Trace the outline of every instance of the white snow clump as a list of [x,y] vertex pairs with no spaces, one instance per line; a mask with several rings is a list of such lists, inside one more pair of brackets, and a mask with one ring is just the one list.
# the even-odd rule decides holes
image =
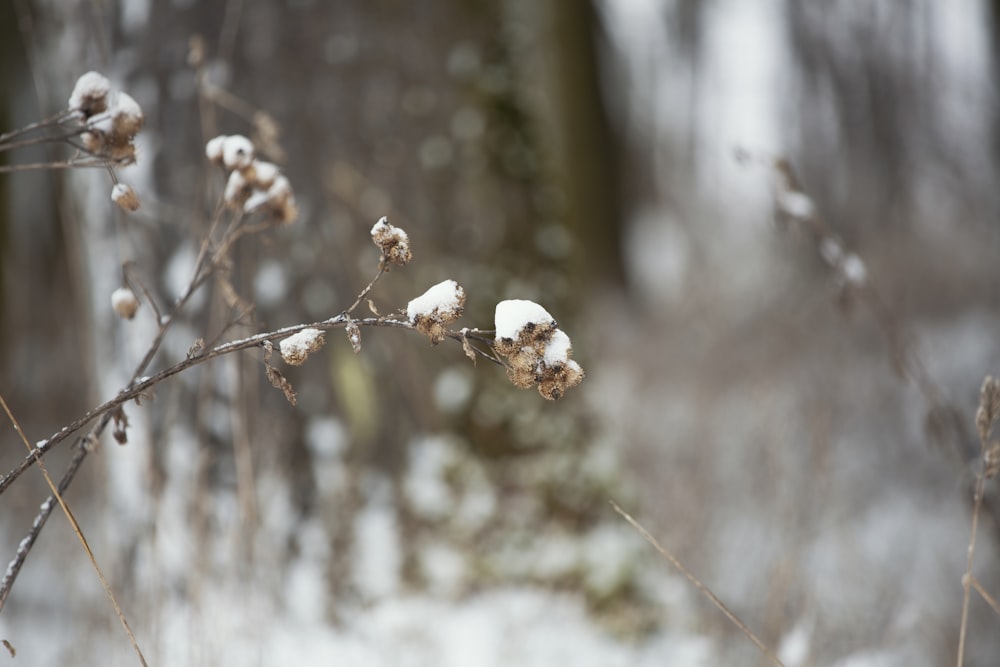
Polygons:
[[533,301],[525,300],[505,300],[497,304],[495,311],[495,320],[496,338],[501,339],[517,339],[520,335],[524,328],[539,325],[555,325],[555,320],[543,307]]
[[323,331],[313,328],[307,328],[281,341],[279,345],[281,355],[284,361],[291,365],[300,365],[305,361],[309,354],[322,348],[325,343],[325,335]]
[[557,327],[555,321],[547,311],[535,302],[523,300],[506,300],[497,304],[495,312],[495,324],[496,332],[493,346],[496,351],[507,358],[508,377],[517,387],[528,388],[537,385],[540,394],[547,399],[554,400],[562,397],[568,389],[580,383],[586,374],[579,364],[571,358],[572,348],[569,336]]
[[407,306],[407,316],[410,323],[415,325],[416,329],[429,337],[432,343],[436,344],[443,340],[447,332],[446,325],[458,319],[463,312],[466,299],[465,291],[456,281],[449,279],[430,287],[425,293],[409,302]]
[[382,216],[371,229],[372,242],[382,251],[382,261],[399,266],[403,266],[411,260],[412,254],[409,245],[409,239],[407,233],[402,229],[394,226],[389,222],[387,216]]
[[205,153],[209,161],[223,167],[230,172],[223,197],[224,202],[228,208],[247,214],[262,212],[267,214],[280,224],[289,224],[297,218],[298,212],[290,182],[280,171],[279,167],[267,161],[256,159],[254,146],[249,139],[241,135],[220,135],[206,142]]
[[111,200],[122,209],[129,212],[135,212],[140,206],[140,202],[133,188],[127,184],[121,183],[116,183],[113,187],[111,194]]
[[111,304],[116,313],[122,318],[129,320],[133,319],[140,304],[138,299],[132,290],[127,287],[120,287],[112,292],[111,297]]
[[80,76],[76,83],[68,101],[69,109],[82,111],[86,117],[102,112],[107,108],[107,97],[110,91],[110,83],[107,78],[95,71],[90,71]]

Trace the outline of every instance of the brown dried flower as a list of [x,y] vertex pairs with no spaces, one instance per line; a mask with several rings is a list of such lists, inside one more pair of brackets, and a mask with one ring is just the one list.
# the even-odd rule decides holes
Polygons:
[[412,256],[407,233],[402,229],[389,224],[387,216],[383,216],[371,229],[372,242],[382,251],[382,261],[399,266],[404,266],[411,260]]

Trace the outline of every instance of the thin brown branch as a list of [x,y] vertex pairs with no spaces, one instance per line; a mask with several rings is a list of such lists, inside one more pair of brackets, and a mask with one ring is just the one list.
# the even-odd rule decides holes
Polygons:
[[963,589],[963,598],[958,647],[957,663],[958,667],[963,667],[964,663],[965,643],[967,632],[970,592],[973,580],[972,571],[976,543],[979,513],[982,504],[985,476],[981,470],[977,477],[975,491],[971,531],[967,554],[967,565],[965,574],[962,579]]
[[0,165],[0,173],[6,173],[44,169],[49,170],[69,169],[78,168],[106,168],[110,166],[127,166],[127,161],[120,162],[106,158],[95,158],[84,160],[72,160],[38,163],[33,163],[10,165]]
[[973,588],[998,616],[1000,616],[1000,603],[996,598],[986,591],[979,581],[973,576],[971,579],[971,585]]
[[615,511],[627,521],[634,529],[687,579],[718,609],[775,665],[783,667],[783,663],[778,658],[719,598],[672,554],[662,546],[658,542],[646,529],[620,507],[614,500],[609,500],[611,505]]
[[34,131],[58,127],[62,127],[61,123],[66,120],[77,116],[78,112],[71,110],[63,110],[47,118],[27,125],[0,135],[0,149],[5,150],[11,145],[6,142]]
[[[138,657],[140,664],[146,667],[146,661],[129,624],[112,590],[109,582],[101,569],[87,540],[76,518],[49,474],[42,459],[36,455],[37,464],[60,507],[70,523],[75,534],[80,542],[110,601],[118,618],[122,625]],[[7,404],[2,394],[0,394],[0,403],[18,435],[29,452],[33,450],[18,421]],[[41,524],[37,530],[41,531]]]

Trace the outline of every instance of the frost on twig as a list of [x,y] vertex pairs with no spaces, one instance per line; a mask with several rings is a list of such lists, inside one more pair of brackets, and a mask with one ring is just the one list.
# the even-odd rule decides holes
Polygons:
[[494,347],[498,353],[506,357],[508,361],[508,376],[515,385],[524,388],[529,388],[537,384],[540,395],[550,400],[561,398],[567,390],[579,384],[585,376],[583,369],[571,358],[572,348],[568,335],[558,328],[554,319],[543,307],[531,301],[521,300],[506,300],[497,304],[495,314],[496,337]]
[[428,337],[433,345],[442,341],[447,335],[446,325],[458,319],[463,312],[466,296],[464,289],[453,280],[448,279],[428,289],[425,293],[409,302],[407,308],[407,316],[410,323],[414,325],[416,329]]

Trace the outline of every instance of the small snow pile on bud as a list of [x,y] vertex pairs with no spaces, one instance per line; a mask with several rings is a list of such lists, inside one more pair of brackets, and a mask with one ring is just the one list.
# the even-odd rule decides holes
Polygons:
[[123,319],[132,320],[135,315],[140,304],[138,299],[132,290],[126,287],[120,287],[112,292],[111,297],[111,304],[115,312]]
[[834,268],[838,267],[843,260],[845,252],[842,243],[837,239],[831,236],[824,236],[819,243],[819,252],[824,261],[830,266]]
[[802,221],[808,220],[814,217],[816,209],[813,201],[809,196],[802,192],[794,190],[781,190],[777,193],[776,200],[776,204],[780,212],[794,219]]
[[840,271],[843,278],[846,283],[851,286],[857,288],[863,287],[867,281],[867,269],[863,261],[855,253],[851,253],[845,256],[840,266]]
[[122,209],[129,212],[133,212],[139,209],[140,203],[138,198],[133,188],[126,184],[118,183],[114,185],[111,194],[111,200]]
[[80,137],[84,147],[90,153],[125,163],[134,162],[135,154],[134,140],[144,123],[144,115],[141,108],[135,100],[125,92],[112,90],[109,81],[101,74],[92,71],[86,73],[79,78],[68,101],[68,109],[82,113],[86,130]]
[[515,385],[524,388],[529,388],[537,384],[539,392],[545,399],[554,400],[562,397],[568,389],[577,385],[583,380],[585,373],[578,363],[571,358],[572,350],[571,341],[567,334],[557,327],[554,318],[541,306],[534,302],[525,300],[506,300],[496,304],[494,349],[508,359],[508,376]]
[[447,331],[446,325],[458,319],[463,312],[466,296],[464,289],[453,280],[448,279],[428,289],[425,293],[409,302],[407,308],[407,316],[410,323],[414,324],[417,330],[430,338],[432,344],[436,344],[445,338]]
[[307,328],[279,342],[280,352],[284,361],[291,365],[300,365],[305,361],[309,354],[322,348],[325,343],[325,334],[321,330],[313,328]]
[[255,158],[255,149],[251,141],[242,135],[220,135],[207,142],[205,152],[209,161],[230,171],[223,197],[225,203],[230,209],[242,211],[247,214],[263,211],[280,224],[289,224],[297,218],[298,211],[290,183],[275,164]]
[[402,229],[390,224],[387,217],[383,215],[371,229],[371,234],[373,242],[380,250],[382,254],[382,261],[399,266],[404,266],[411,260],[412,256],[407,233]]
[[95,71],[90,71],[82,75],[77,81],[68,102],[69,109],[81,111],[86,119],[107,109],[107,98],[110,91],[110,83],[107,78]]

